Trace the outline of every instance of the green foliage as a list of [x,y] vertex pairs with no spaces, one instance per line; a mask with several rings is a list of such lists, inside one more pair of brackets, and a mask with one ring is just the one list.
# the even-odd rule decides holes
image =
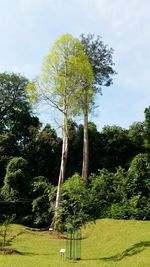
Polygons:
[[130,199],[131,196],[135,196],[139,194],[142,196],[148,197],[150,193],[150,159],[149,155],[145,154],[138,154],[132,161],[130,165],[130,167],[128,171],[126,187],[127,195]]
[[34,117],[31,110],[31,106],[25,94],[25,88],[28,84],[28,80],[24,77],[20,75],[17,75],[13,73],[1,73],[0,76],[0,167],[1,171],[0,176],[0,186],[2,186],[6,170],[6,167],[10,159],[13,157],[25,156],[25,148],[26,144],[30,142],[36,135],[39,129],[40,125],[38,117]]
[[61,149],[62,141],[61,139],[57,137],[56,131],[48,124],[47,124],[39,133],[36,137],[36,138],[31,140],[25,147],[25,151],[26,157],[29,163],[30,174],[32,177],[39,176],[43,176],[47,177],[51,184],[57,185],[57,181],[59,172],[59,168],[61,153]]
[[112,75],[116,74],[116,73],[113,68],[114,63],[113,62],[112,57],[113,53],[113,49],[112,48],[108,48],[108,46],[103,43],[100,36],[95,37],[94,35],[90,34],[87,35],[81,34],[81,42],[83,45],[85,53],[88,57],[90,63],[92,67],[93,72],[95,81],[95,86],[99,89],[103,86],[110,86],[112,83]]
[[23,219],[23,218],[29,211],[30,202],[28,198],[29,194],[29,184],[30,180],[27,171],[27,161],[24,159],[20,157],[14,157],[16,158],[12,158],[8,164],[4,181],[4,185],[1,190],[1,194],[4,202],[5,209],[4,213],[9,215],[16,214],[16,217],[18,221]]
[[69,141],[68,156],[68,160],[66,174],[66,178],[71,177],[74,173],[78,172],[77,173],[81,174],[82,166],[82,158],[83,136],[83,127],[82,125],[78,125],[74,122],[70,122],[69,131]]
[[102,131],[101,134],[102,142],[103,154],[102,161],[102,165],[107,169],[114,172],[116,168],[117,167],[121,166],[126,169],[129,167],[129,164],[132,159],[136,154],[141,152],[141,147],[140,149],[133,139],[133,142],[128,135],[128,131],[117,126],[105,126]]
[[113,203],[110,207],[107,212],[109,217],[116,219],[126,219],[127,217],[127,210],[126,206],[121,204],[122,203]]
[[58,216],[56,224],[56,229],[60,231],[60,226],[63,227],[63,231],[67,225],[71,225],[72,227],[77,228],[81,226],[87,222],[88,221],[93,220],[89,213],[91,202],[91,198],[87,187],[84,182],[78,174],[75,174],[64,183],[62,187],[61,202],[60,207],[58,210]]
[[3,184],[3,182],[6,170],[6,167],[10,159],[15,156],[15,155],[19,153],[19,149],[17,143],[15,135],[10,132],[4,134],[0,134],[0,171],[1,169],[0,176],[0,188]]
[[36,82],[37,82],[36,80],[32,82],[28,82],[28,83],[25,88],[25,94],[27,98],[28,100],[29,98],[30,103],[33,105],[38,102],[38,96],[39,98],[38,93],[36,86]]
[[93,203],[96,218],[103,217],[110,217],[120,219],[134,218],[135,219],[150,219],[150,176],[149,155],[139,154],[132,161],[128,172],[126,172],[121,168],[117,169],[116,173],[112,173],[104,169],[100,171],[99,175],[92,175],[90,178],[90,191],[93,198]]
[[137,219],[149,219],[150,217],[150,165],[150,159],[149,155],[145,154],[138,154],[132,161],[130,165],[130,167],[127,174],[127,178],[126,182],[124,186],[126,197],[129,201],[130,216]]
[[40,176],[33,178],[32,187],[32,199],[33,197],[32,205],[32,209],[33,225],[36,226],[44,226],[50,224],[54,215],[54,202],[56,191],[55,187],[48,183],[47,179],[44,178],[46,177]]
[[125,174],[124,170],[120,167],[117,171],[116,173],[112,173],[105,169],[100,170],[99,175],[92,175],[90,178],[90,186],[91,190],[90,191],[93,198],[95,214],[96,218],[103,217],[107,217],[105,216],[109,215],[109,210],[112,204],[114,203],[118,203],[122,200],[123,194],[123,185],[125,178]]
[[30,109],[29,103],[26,98],[24,90],[28,82],[28,80],[20,75],[4,73],[1,73],[0,76],[0,121],[1,127],[3,124],[3,130],[9,129],[12,127],[14,116],[20,112],[25,111]]
[[144,146],[144,133],[145,131],[144,126],[144,122],[135,122],[137,123],[133,123],[129,128],[128,135],[130,139],[134,141],[135,144],[138,144],[136,145],[140,147]]
[[26,171],[27,165],[27,161],[24,159],[20,157],[19,158],[15,157],[13,158],[12,158],[8,164],[6,171],[6,175],[4,181],[4,187],[2,188],[2,192],[3,192],[5,196],[9,196],[10,192],[14,192],[14,196],[17,195],[23,196],[27,191],[28,190],[27,185],[28,187],[28,183],[29,177],[28,179]]
[[[27,79],[19,75],[3,73],[0,76],[0,171],[0,185],[1,189],[0,198],[0,217],[3,218],[7,213],[16,214],[19,222],[21,217],[30,220],[30,223],[38,226],[48,224],[52,219],[54,211],[54,202],[55,190],[49,182],[56,186],[59,171],[59,166],[61,155],[61,151],[62,139],[58,137],[55,130],[49,125],[40,130],[40,124],[38,118],[32,116],[31,107],[25,93],[25,88],[30,87],[34,95],[36,87],[29,84]],[[89,220],[101,217],[148,219],[150,218],[150,166],[149,153],[150,113],[150,108],[145,108],[145,119],[143,122],[133,123],[128,130],[115,126],[106,126],[100,133],[92,122],[88,123],[89,139],[89,173],[96,173],[90,176],[89,182],[86,186],[75,179],[66,181],[58,221],[60,229],[64,229],[64,225],[68,223],[73,223],[79,225]],[[89,86],[89,103],[94,104],[92,81],[92,75],[91,68],[87,59],[83,53],[83,47],[79,41],[70,36],[66,35],[55,44],[51,52],[57,52],[57,48],[61,48],[62,42],[65,41],[64,52],[68,54],[67,84],[68,92],[71,97],[66,108],[70,108],[68,123],[69,154],[66,177],[70,177],[77,171],[81,173],[82,160],[83,130],[83,126],[70,121],[70,117],[74,111],[76,115],[79,111],[77,104],[81,101],[76,101],[81,90],[83,94],[80,100],[84,99],[85,93],[83,89],[84,85]],[[103,46],[98,53],[98,46],[94,46],[94,40],[92,36],[87,40],[88,58],[92,66],[96,86],[108,85],[112,83],[111,76],[113,74],[112,50],[106,51],[107,47]],[[60,74],[59,78],[53,77],[58,86],[53,87],[49,79],[45,90],[53,94],[51,100],[56,100],[55,104],[59,104],[62,112],[65,83],[65,57],[61,63],[58,73],[55,67],[55,75]],[[107,68],[102,71],[106,60],[102,60],[101,69],[98,65],[94,67],[96,60],[96,54],[101,52],[106,52],[106,58],[108,55]],[[56,57],[52,57],[48,63],[49,57],[47,57],[47,75],[51,69],[49,63],[53,62],[58,63],[58,58],[61,62],[61,53],[56,53]],[[43,178],[32,179],[38,176],[46,176],[48,179]],[[54,98],[55,89],[61,90]],[[75,218],[75,213],[79,213],[79,218]],[[76,192],[80,190],[82,192],[81,196]],[[81,202],[81,207],[77,206],[79,201]],[[96,40],[95,45],[101,45]],[[30,175],[26,170],[30,170]],[[80,197],[84,199],[82,203]],[[72,83],[74,87],[70,87]]]
[[[96,127],[93,123],[89,122],[88,128],[89,142],[89,173],[93,173],[98,174],[98,170],[104,168],[111,172],[115,172],[118,167],[120,166],[126,170],[128,170],[131,161],[137,154],[142,153],[147,151],[144,145],[144,132],[142,135],[142,131],[144,131],[144,127],[142,129],[138,123],[137,128],[133,126],[129,131],[120,127],[116,126],[106,126],[99,132]],[[72,129],[72,135],[70,136],[69,145],[68,161],[67,172],[67,177],[71,176],[75,172],[81,173],[82,165],[82,153],[83,139],[82,141],[83,135],[83,125],[76,125]]]
[[4,159],[6,159],[10,157],[15,156],[16,153],[18,153],[18,149],[17,144],[15,137],[15,135],[10,132],[3,134],[0,135],[0,156],[1,160]]
[[68,34],[63,34],[54,44],[51,49],[49,55],[45,59],[43,65],[43,70],[41,80],[43,84],[37,85],[37,89],[39,96],[50,104],[58,110],[63,113],[67,112],[69,115],[73,112],[78,113],[80,108],[76,100],[79,96],[79,92],[82,97],[82,91],[83,83],[87,83],[91,85],[93,77],[91,68],[87,58],[84,52],[81,44],[79,40],[74,38]]

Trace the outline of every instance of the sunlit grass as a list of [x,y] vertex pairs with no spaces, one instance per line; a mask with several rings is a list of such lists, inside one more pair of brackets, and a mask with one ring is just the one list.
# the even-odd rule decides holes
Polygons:
[[10,248],[15,248],[20,254],[8,255],[0,255],[0,267],[61,267],[71,267],[73,266],[78,267],[82,266],[89,267],[95,267],[99,266],[106,267],[150,267],[150,222],[144,221],[121,221],[104,219],[96,221],[96,224],[89,224],[82,232],[83,236],[82,245],[82,259],[76,262],[63,259],[61,259],[59,252],[60,248],[65,248],[66,242],[65,240],[55,239],[47,232],[35,232],[25,229],[25,227],[20,225],[12,225],[11,228],[14,235],[20,233],[16,239],[11,244]]

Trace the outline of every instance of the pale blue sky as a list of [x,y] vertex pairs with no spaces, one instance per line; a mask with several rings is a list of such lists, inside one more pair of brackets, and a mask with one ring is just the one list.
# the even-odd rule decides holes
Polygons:
[[[0,72],[7,71],[20,73],[30,78],[41,74],[40,73],[43,58],[47,55],[49,49],[55,40],[59,38],[62,34],[67,32],[78,38],[81,33],[93,33],[96,35],[101,35],[104,43],[112,47],[115,51],[114,56],[115,68],[118,73],[114,79],[114,83],[111,87],[103,89],[103,95],[98,98],[99,108],[95,110],[95,116],[92,114],[89,118],[96,123],[99,130],[105,125],[117,125],[126,128],[135,121],[142,121],[144,118],[144,109],[150,105],[150,0],[65,0],[0,0]],[[40,119],[44,122],[53,122],[50,115],[46,110],[40,115]]]

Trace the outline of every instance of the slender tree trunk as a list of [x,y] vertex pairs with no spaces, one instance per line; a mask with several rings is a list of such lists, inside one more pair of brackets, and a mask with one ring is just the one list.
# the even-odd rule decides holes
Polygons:
[[54,223],[55,225],[55,220],[57,216],[57,210],[59,206],[60,202],[61,195],[60,190],[65,178],[65,174],[67,161],[68,153],[68,115],[67,110],[64,114],[64,122],[63,137],[62,150],[61,161],[59,177],[57,191],[56,197],[55,212],[54,219]]
[[58,208],[60,201],[60,188],[64,181],[66,168],[67,159],[68,151],[68,135],[64,132],[63,142],[62,146],[62,150],[61,163],[59,176],[58,185],[56,199],[56,209]]
[[88,176],[88,113],[86,109],[84,112],[84,126],[83,141],[83,156],[82,171],[82,179],[86,182],[87,182]]
[[63,184],[65,177],[66,166],[67,162],[68,152],[68,99],[66,77],[67,79],[67,62],[66,60],[65,70],[65,74],[64,99],[64,115],[63,132],[63,136],[62,151],[61,160],[59,176],[58,183],[56,198],[55,209],[54,222],[54,226],[55,228],[55,223],[57,216],[58,208],[60,203],[61,195],[61,185]]

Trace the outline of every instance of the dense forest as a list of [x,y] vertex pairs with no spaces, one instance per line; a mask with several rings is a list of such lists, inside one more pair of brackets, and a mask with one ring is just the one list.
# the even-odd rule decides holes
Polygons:
[[[80,177],[82,173],[82,167],[83,125],[79,125],[73,121],[69,121],[69,142],[68,159],[66,169],[66,177],[63,186],[61,209],[59,220],[59,227],[69,222],[69,216],[74,215],[74,224],[82,224],[91,218],[93,219],[105,217],[124,219],[132,218],[145,220],[150,219],[150,107],[146,107],[144,111],[145,117],[144,121],[140,122],[134,122],[128,129],[124,129],[118,126],[105,126],[100,132],[92,121],[88,123],[89,141],[89,158],[88,181],[86,184]],[[54,213],[54,205],[59,173],[61,155],[62,139],[57,134],[56,130],[52,128],[50,124],[43,126],[38,117],[33,114],[31,106],[25,92],[25,88],[29,81],[24,77],[11,73],[1,73],[0,76],[0,216],[1,220],[7,216],[12,216],[15,221],[29,225],[36,226],[42,226],[49,225],[52,220]]]

